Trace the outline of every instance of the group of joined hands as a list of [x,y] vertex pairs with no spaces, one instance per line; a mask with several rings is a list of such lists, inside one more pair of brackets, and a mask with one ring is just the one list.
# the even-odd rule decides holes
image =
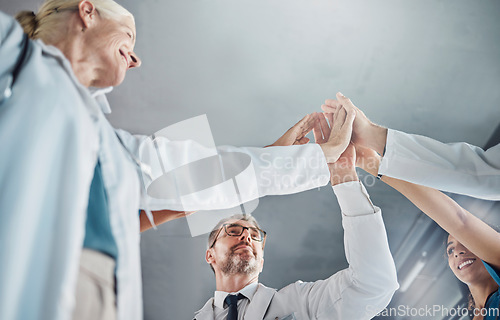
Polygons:
[[354,105],[349,99],[339,92],[336,96],[337,99],[327,99],[322,106],[323,113],[317,112],[306,115],[275,142],[268,146],[280,146],[301,145],[309,143],[310,139],[305,136],[312,131],[316,143],[320,145],[324,154],[330,170],[332,185],[358,180],[355,169],[359,167],[371,174],[377,175],[377,170],[384,151],[387,129],[379,126],[370,121],[363,112]]
[[[312,131],[316,143],[321,147],[330,171],[330,181],[332,186],[348,182],[359,180],[356,171],[356,166],[377,177],[379,165],[384,151],[387,135],[387,129],[370,121],[361,110],[356,107],[349,99],[339,92],[336,96],[337,99],[327,99],[322,106],[323,113],[319,112],[308,114],[288,130],[275,142],[267,147],[302,145],[309,143],[310,139],[305,136]],[[156,225],[194,213],[194,211],[189,212],[168,210],[152,211]],[[152,225],[144,213],[140,217],[141,232],[150,229]]]

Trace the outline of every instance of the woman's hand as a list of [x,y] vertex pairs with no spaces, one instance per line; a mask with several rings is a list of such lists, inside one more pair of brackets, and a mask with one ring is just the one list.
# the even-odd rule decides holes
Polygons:
[[321,147],[324,153],[327,163],[333,163],[337,161],[349,145],[351,139],[353,122],[355,118],[355,112],[352,110],[347,112],[343,107],[337,109],[334,113],[327,114],[330,125],[327,122],[324,115],[320,113],[316,113],[317,121],[315,126],[313,129],[313,133],[316,141]]
[[308,114],[293,126],[275,142],[267,147],[275,146],[279,146],[302,145],[307,143],[311,140],[305,137],[312,129],[315,124],[315,119],[314,114]]

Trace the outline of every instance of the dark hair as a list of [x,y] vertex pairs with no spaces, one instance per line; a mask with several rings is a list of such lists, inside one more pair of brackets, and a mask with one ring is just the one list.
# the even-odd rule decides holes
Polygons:
[[[475,302],[473,297],[467,285],[465,285],[466,289],[466,291],[468,294],[468,310],[471,311],[475,309]],[[445,244],[445,256],[448,260],[447,248],[448,238],[450,234],[449,233],[445,231],[444,246]],[[500,233],[500,226],[490,224],[485,222],[486,224],[499,233]]]

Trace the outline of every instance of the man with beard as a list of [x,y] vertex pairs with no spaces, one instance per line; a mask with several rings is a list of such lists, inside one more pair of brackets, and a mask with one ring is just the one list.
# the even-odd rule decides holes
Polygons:
[[220,221],[209,235],[206,259],[215,273],[216,289],[215,295],[195,315],[196,320],[246,320],[340,319],[353,320],[371,319],[388,304],[394,292],[398,287],[394,262],[390,252],[380,209],[373,205],[364,187],[358,179],[355,169],[355,150],[351,144],[336,163],[330,165],[332,187],[340,204],[345,235],[345,251],[349,267],[334,274],[329,279],[312,282],[297,281],[280,290],[269,288],[258,282],[259,275],[263,268],[263,257],[266,235],[254,218],[248,215],[236,215]]

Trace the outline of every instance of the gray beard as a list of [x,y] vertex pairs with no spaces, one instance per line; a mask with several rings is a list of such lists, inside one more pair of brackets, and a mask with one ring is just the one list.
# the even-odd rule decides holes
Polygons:
[[233,251],[226,256],[225,262],[221,265],[221,272],[227,275],[236,274],[244,274],[249,275],[257,272],[258,268],[257,262],[255,258],[248,259],[242,259],[239,254],[235,254]]

